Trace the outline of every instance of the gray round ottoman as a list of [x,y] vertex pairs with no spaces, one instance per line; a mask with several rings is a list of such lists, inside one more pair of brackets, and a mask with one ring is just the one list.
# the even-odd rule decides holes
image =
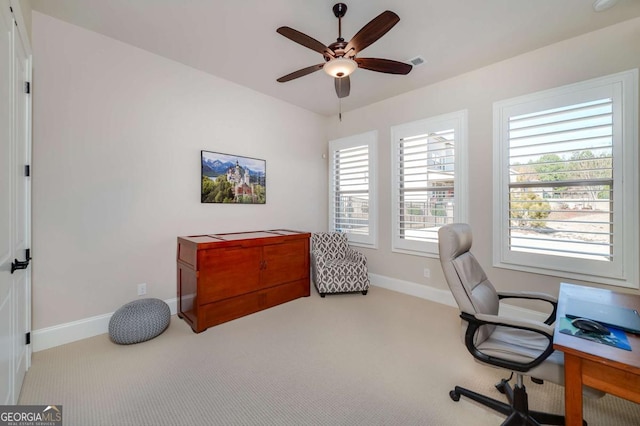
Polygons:
[[121,344],[133,344],[149,340],[159,335],[168,327],[170,320],[170,308],[165,302],[159,299],[151,298],[147,298],[128,303],[119,308],[112,316],[109,323],[109,336],[114,343]]

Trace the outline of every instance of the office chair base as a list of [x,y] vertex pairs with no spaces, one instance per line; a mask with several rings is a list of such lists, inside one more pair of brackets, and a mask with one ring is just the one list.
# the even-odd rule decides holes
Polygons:
[[[527,426],[550,425],[564,425],[565,421],[564,416],[528,410],[528,399],[525,387],[516,386],[514,389],[504,380],[495,386],[499,391],[507,396],[509,403],[502,402],[462,387],[456,386],[449,394],[452,400],[459,401],[460,396],[464,396],[507,416],[507,418],[502,424],[502,426]],[[583,426],[587,426],[586,422],[583,422]]]

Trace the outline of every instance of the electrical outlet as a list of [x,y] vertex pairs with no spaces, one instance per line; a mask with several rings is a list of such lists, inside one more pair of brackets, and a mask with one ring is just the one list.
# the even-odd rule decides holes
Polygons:
[[137,287],[138,296],[146,295],[146,283],[139,283]]
[[424,268],[424,277],[426,278],[430,278],[430,269],[426,268]]

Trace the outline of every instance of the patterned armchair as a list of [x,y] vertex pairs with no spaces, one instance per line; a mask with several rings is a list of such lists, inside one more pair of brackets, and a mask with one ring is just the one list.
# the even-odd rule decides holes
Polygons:
[[346,234],[335,232],[322,232],[313,234],[311,238],[311,252],[312,278],[319,293],[323,298],[328,293],[338,293],[359,291],[366,295],[370,284],[365,255],[349,247]]

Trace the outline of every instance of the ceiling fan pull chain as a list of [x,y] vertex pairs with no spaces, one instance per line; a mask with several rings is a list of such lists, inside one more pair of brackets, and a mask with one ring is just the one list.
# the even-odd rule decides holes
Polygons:
[[339,99],[339,120],[341,123],[342,119],[342,101],[340,97]]

